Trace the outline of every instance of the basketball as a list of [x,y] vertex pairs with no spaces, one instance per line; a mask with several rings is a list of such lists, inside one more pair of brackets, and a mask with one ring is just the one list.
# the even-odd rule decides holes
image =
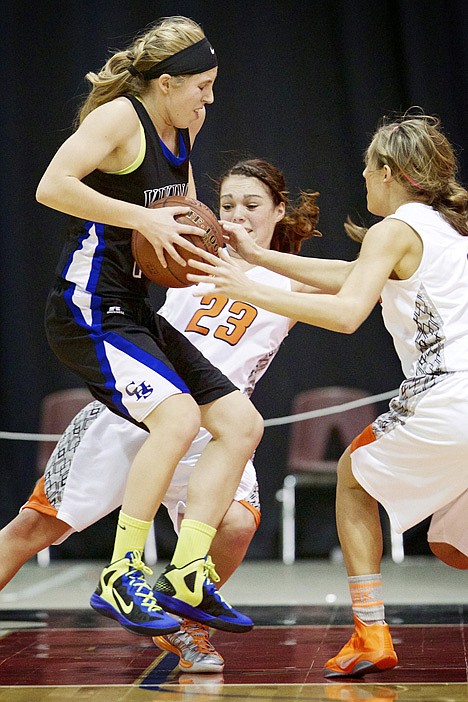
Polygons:
[[[184,237],[196,246],[216,255],[219,248],[223,246],[223,239],[222,228],[212,210],[202,202],[192,198],[180,196],[170,196],[157,201],[151,206],[152,208],[182,206],[191,208],[187,214],[176,216],[176,220],[184,224],[198,227],[204,231],[204,235],[200,237],[189,235]],[[166,255],[167,268],[163,268],[160,263],[153,247],[143,235],[134,229],[132,233],[132,251],[135,261],[143,274],[150,280],[162,286],[172,288],[187,287],[193,284],[185,278],[187,273],[194,273],[201,274],[196,269],[178,264],[174,259]],[[185,249],[176,246],[178,252],[185,259],[201,260]]]

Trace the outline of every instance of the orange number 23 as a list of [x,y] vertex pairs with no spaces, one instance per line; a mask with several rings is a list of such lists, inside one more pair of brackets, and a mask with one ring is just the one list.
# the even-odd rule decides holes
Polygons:
[[217,326],[214,332],[214,337],[221,340],[225,341],[233,346],[237,344],[251,325],[258,314],[258,310],[254,307],[246,303],[238,301],[231,301],[226,297],[218,295],[206,295],[201,298],[200,302],[201,308],[196,311],[186,327],[186,331],[194,332],[205,336],[210,333],[210,329],[201,323],[204,317],[215,318],[219,316],[228,303],[230,303],[228,310],[230,314],[227,318],[227,324],[221,324]]

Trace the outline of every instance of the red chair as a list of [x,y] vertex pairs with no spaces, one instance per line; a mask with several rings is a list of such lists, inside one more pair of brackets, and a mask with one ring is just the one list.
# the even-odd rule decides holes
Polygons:
[[[282,559],[285,564],[292,564],[295,560],[296,509],[296,488],[301,487],[316,487],[326,485],[336,485],[336,476],[337,460],[329,460],[326,456],[332,437],[336,436],[344,450],[359,433],[377,417],[378,411],[376,406],[370,403],[334,413],[328,413],[293,423],[291,427],[288,453],[287,474],[284,479],[282,489],[278,491],[277,498],[282,504]],[[291,411],[292,415],[309,412],[358,401],[370,396],[367,392],[355,388],[333,386],[318,388],[299,393],[294,399]],[[392,557],[395,562],[401,562],[404,557],[402,536],[391,532],[391,545]]]

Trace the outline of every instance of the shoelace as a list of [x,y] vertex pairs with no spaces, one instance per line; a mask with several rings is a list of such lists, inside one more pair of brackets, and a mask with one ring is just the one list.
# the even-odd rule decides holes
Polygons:
[[196,623],[189,620],[184,620],[182,624],[182,631],[178,633],[180,637],[186,634],[191,637],[200,653],[205,654],[216,653],[215,649],[209,640],[209,627],[205,625]]
[[207,588],[208,593],[216,597],[220,601],[228,608],[231,609],[231,606],[227,603],[219,592],[215,587],[214,582],[219,582],[220,578],[217,573],[215,569],[215,565],[212,560],[209,554],[206,558],[204,565],[204,573],[207,579],[206,590]]
[[204,573],[207,578],[214,582],[219,582],[220,578],[217,573],[215,569],[215,565],[212,560],[209,554],[206,558],[204,565]]
[[130,569],[127,574],[127,576],[135,590],[135,595],[142,598],[142,605],[146,607],[149,612],[161,611],[161,607],[159,606],[151,588],[148,585],[144,579],[144,574],[152,576],[153,572],[143,561],[139,551],[133,551],[131,556],[130,565]]

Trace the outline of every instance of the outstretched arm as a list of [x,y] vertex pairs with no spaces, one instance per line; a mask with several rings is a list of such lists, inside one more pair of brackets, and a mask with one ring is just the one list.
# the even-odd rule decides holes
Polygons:
[[[222,259],[203,253],[203,258],[211,264],[191,261],[190,265],[211,276],[209,282],[214,284],[216,292],[250,302],[275,313],[316,326],[343,333],[353,333],[368,316],[379,299],[383,287],[394,269],[413,246],[417,236],[408,226],[396,220],[382,221],[369,230],[363,243],[360,256],[341,287],[336,294],[311,294],[283,291],[264,285],[256,284],[245,276],[238,266],[221,252]],[[192,282],[207,281],[205,276],[187,275]],[[303,264],[315,267],[315,259],[302,258]]]
[[302,257],[295,254],[284,253],[266,249],[256,244],[241,225],[221,220],[225,234],[225,239],[245,260],[254,265],[262,266],[311,287],[316,288],[323,292],[336,293],[341,287],[355,265],[356,261],[350,262],[339,260],[311,258]]

